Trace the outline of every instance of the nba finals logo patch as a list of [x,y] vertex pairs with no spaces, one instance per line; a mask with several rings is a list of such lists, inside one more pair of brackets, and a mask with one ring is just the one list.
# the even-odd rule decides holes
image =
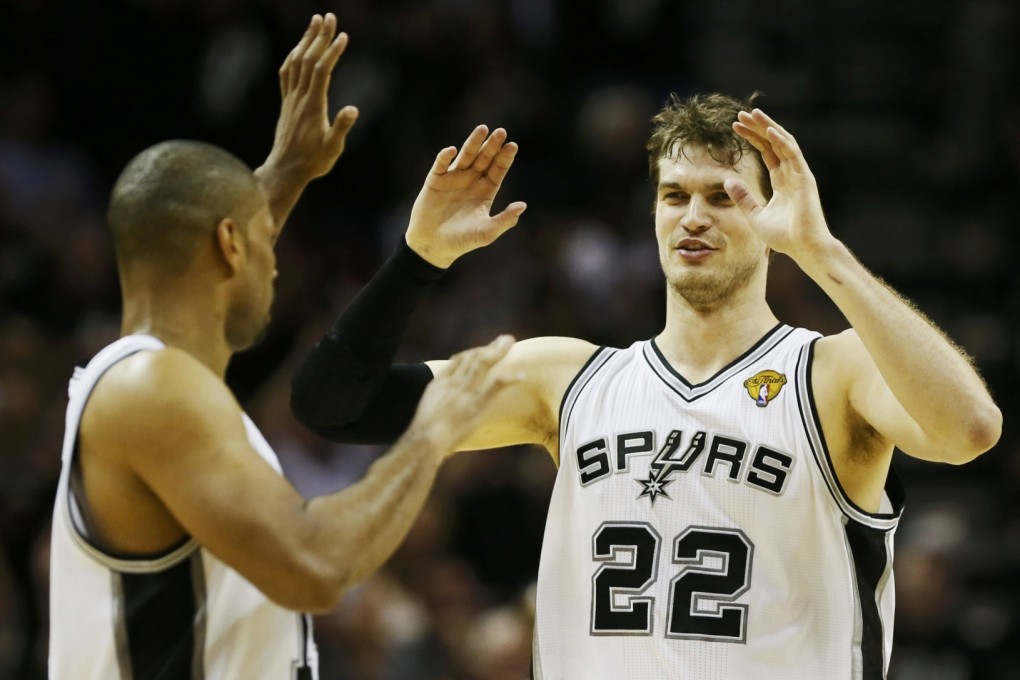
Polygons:
[[766,370],[760,372],[744,381],[743,385],[746,389],[748,394],[755,402],[758,407],[766,407],[779,393],[788,380],[785,375],[772,370]]

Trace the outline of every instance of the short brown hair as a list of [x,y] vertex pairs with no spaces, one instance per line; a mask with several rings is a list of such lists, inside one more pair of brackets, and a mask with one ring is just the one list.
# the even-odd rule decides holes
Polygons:
[[766,199],[771,198],[772,190],[768,170],[759,152],[745,140],[733,131],[732,125],[737,119],[738,112],[751,110],[760,94],[756,92],[745,100],[740,100],[721,94],[695,94],[684,100],[677,93],[670,94],[670,101],[652,118],[653,130],[646,147],[649,154],[649,172],[654,183],[658,184],[659,160],[675,152],[683,153],[684,148],[690,146],[704,148],[714,160],[734,166],[739,162],[745,153],[750,153],[760,171],[760,187]]

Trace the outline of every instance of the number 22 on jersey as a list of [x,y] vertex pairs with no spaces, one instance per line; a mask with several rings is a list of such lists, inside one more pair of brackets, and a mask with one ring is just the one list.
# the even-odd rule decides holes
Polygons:
[[650,524],[638,522],[604,522],[593,535],[593,560],[600,564],[592,580],[591,634],[596,635],[656,635],[654,616],[654,597],[644,595],[659,578],[671,578],[668,593],[668,610],[664,633],[667,638],[733,642],[742,642],[746,639],[747,605],[735,603],[750,587],[751,566],[754,546],[739,529],[700,527],[689,527],[673,539],[669,555],[673,568],[659,566],[662,539]]

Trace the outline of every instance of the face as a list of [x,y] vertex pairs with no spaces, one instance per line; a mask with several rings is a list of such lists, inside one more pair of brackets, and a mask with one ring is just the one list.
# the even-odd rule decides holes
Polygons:
[[746,155],[733,167],[713,159],[704,148],[688,147],[683,153],[659,160],[659,179],[655,207],[655,223],[661,265],[671,291],[698,309],[713,308],[723,304],[755,278],[767,262],[767,247],[753,232],[741,209],[734,204],[722,185],[729,177],[743,180],[757,200],[764,203],[759,184],[758,169]]
[[234,352],[256,344],[263,336],[270,319],[270,311],[273,299],[273,286],[278,273],[276,269],[275,242],[279,232],[267,206],[264,201],[246,226],[246,256],[243,270],[239,272],[240,290],[228,313],[227,324],[227,338]]

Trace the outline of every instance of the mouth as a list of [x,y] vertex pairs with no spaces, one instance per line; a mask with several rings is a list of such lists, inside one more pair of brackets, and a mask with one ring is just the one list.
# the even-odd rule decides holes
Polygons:
[[674,248],[684,259],[693,260],[697,260],[704,259],[718,249],[713,247],[701,240],[688,238],[680,241]]

